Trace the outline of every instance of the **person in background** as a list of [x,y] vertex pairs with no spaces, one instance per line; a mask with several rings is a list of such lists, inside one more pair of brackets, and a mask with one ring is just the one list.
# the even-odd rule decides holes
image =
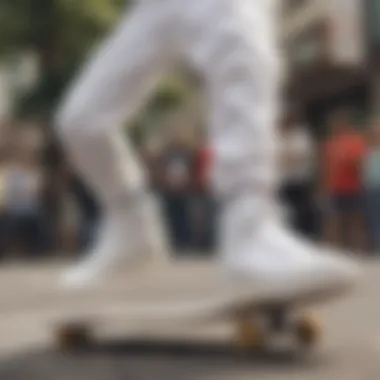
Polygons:
[[0,147],[0,251],[1,259],[5,258],[7,251],[9,247],[9,231],[7,218],[6,211],[6,193],[7,177],[9,161],[9,152],[3,144]]
[[368,141],[368,150],[364,160],[363,171],[363,178],[365,193],[366,209],[367,213],[366,214],[368,223],[370,243],[373,250],[380,254],[380,124],[378,120],[371,129]]
[[365,140],[361,134],[357,132],[345,114],[341,113],[334,116],[331,121],[332,133],[324,145],[323,149],[324,161],[323,172],[324,170],[323,186],[323,191],[329,202],[329,211],[327,227],[328,239],[338,245],[351,249],[361,250],[365,247],[363,193],[362,172],[362,166],[366,150],[366,144]]
[[5,194],[5,212],[9,224],[8,229],[10,237],[14,243],[22,242],[24,246],[21,249],[28,251],[35,256],[39,255],[47,249],[47,241],[45,233],[44,219],[42,213],[40,201],[42,178],[41,173],[37,164],[37,158],[35,152],[29,151],[25,146],[21,146],[13,153],[11,161],[6,173]]
[[201,252],[209,252],[213,250],[215,245],[216,209],[216,203],[210,189],[210,175],[212,167],[212,162],[213,156],[211,148],[205,143],[205,139],[202,137],[198,148],[195,157],[194,195],[191,210],[192,241],[195,248]]
[[189,250],[191,241],[190,212],[190,202],[192,194],[192,187],[194,175],[195,153],[191,137],[186,129],[176,127],[171,129],[166,143],[159,159],[160,170],[162,177],[161,181],[162,187],[161,191],[163,200],[163,206],[167,221],[172,245],[178,252],[183,253]]
[[54,254],[59,252],[63,248],[61,245],[62,240],[61,235],[61,222],[64,211],[64,206],[62,201],[63,195],[67,187],[67,172],[65,156],[51,129],[47,128],[45,130],[46,135],[44,140],[44,144],[41,150],[40,164],[41,164],[44,179],[41,191],[41,201],[43,213],[45,217],[49,231],[50,249]]
[[285,118],[282,126],[281,135],[281,153],[280,157],[282,173],[282,185],[280,188],[280,197],[284,203],[289,208],[290,214],[290,219],[295,230],[311,238],[315,238],[318,232],[317,221],[317,214],[314,199],[314,187],[316,160],[315,147],[306,126],[300,120],[295,113]]
[[97,228],[100,215],[100,209],[96,199],[88,187],[84,183],[76,173],[69,168],[69,188],[71,191],[79,212],[79,217],[80,221],[79,223],[78,240],[79,246],[83,251],[89,248],[94,240],[95,234]]
[[146,166],[150,188],[156,195],[161,196],[161,191],[163,187],[163,177],[162,168],[160,164],[160,160],[163,150],[163,144],[161,139],[157,136],[149,136],[144,142],[141,153],[144,162]]

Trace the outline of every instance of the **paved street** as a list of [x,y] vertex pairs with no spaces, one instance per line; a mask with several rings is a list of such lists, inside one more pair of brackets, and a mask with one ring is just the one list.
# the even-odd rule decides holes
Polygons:
[[[303,357],[284,352],[246,356],[236,353],[226,339],[216,337],[217,325],[207,331],[193,327],[196,331],[187,331],[187,338],[192,337],[192,343],[180,335],[168,332],[166,343],[155,343],[151,341],[126,339],[115,333],[115,339],[104,339],[90,351],[70,355],[57,352],[51,346],[49,332],[38,328],[28,321],[27,311],[23,311],[21,316],[0,315],[1,353],[0,380],[22,379],[35,380],[81,380],[85,379],[100,380],[138,379],[209,380],[281,379],[310,380],[378,380],[380,376],[380,262],[366,262],[364,279],[353,296],[329,307],[320,310],[326,332],[325,340],[316,352]],[[28,278],[24,284],[18,282],[16,292],[21,293],[28,285]],[[5,296],[7,288],[2,284],[1,294]]]

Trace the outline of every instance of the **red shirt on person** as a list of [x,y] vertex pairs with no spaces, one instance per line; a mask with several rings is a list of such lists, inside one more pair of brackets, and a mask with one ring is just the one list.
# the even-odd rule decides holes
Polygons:
[[362,163],[366,150],[366,144],[364,138],[358,133],[354,131],[345,131],[334,136],[327,142],[324,148],[324,157],[325,163],[324,170],[326,174],[325,180],[326,188],[330,193],[342,195],[356,194],[360,192],[362,187],[362,180],[361,171]]
[[195,175],[196,183],[196,187],[198,191],[203,192],[207,191],[209,187],[210,181],[210,174],[212,163],[213,155],[211,149],[207,147],[199,149],[196,159]]

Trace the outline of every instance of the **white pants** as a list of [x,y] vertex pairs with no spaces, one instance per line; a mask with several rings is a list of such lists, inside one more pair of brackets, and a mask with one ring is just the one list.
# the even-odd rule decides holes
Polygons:
[[269,198],[276,179],[275,166],[275,134],[280,70],[276,40],[276,0],[142,0],[133,7],[114,33],[101,47],[75,83],[61,109],[57,120],[59,132],[77,169],[94,189],[102,201],[107,203],[124,192],[143,189],[145,185],[145,174],[129,142],[125,142],[121,129],[142,107],[147,98],[163,76],[169,74],[175,65],[184,62],[202,77],[208,101],[208,120],[210,144],[214,152],[213,185],[218,196],[231,197],[242,192],[248,192],[261,200]]

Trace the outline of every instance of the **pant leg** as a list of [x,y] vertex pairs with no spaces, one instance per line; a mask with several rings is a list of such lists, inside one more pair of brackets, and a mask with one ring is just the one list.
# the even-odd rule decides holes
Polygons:
[[296,229],[302,234],[310,238],[316,238],[317,234],[317,212],[312,197],[312,185],[307,181],[298,183],[298,192],[297,190],[298,198],[296,201],[297,214]]
[[279,190],[279,197],[282,202],[286,207],[288,214],[288,222],[293,228],[297,228],[298,224],[299,217],[298,208],[298,200],[297,202],[298,197],[297,190],[293,184],[293,183],[288,181],[288,182],[283,183]]
[[44,233],[42,221],[41,217],[38,210],[30,209],[25,209],[23,210],[18,210],[16,214],[14,214],[12,220],[13,222],[14,232],[19,240],[19,242],[21,238],[22,248],[28,255],[30,254],[34,257],[43,253],[44,247]]
[[183,2],[186,8],[183,13],[184,47],[187,58],[200,73],[204,79],[209,108],[209,135],[213,152],[213,166],[211,175],[214,191],[222,198],[230,198],[242,193],[248,193],[258,199],[255,209],[256,216],[261,215],[260,207],[264,206],[266,197],[272,201],[277,180],[277,121],[279,102],[280,69],[275,27],[277,23],[275,2],[271,1],[262,2],[247,0],[221,1],[205,0]]
[[90,248],[95,239],[95,235],[97,230],[98,223],[98,219],[93,217],[89,217],[88,215],[84,215],[82,221],[82,226],[80,230],[80,243],[82,250],[85,250]]
[[11,231],[10,228],[10,223],[9,218],[7,214],[3,212],[0,212],[0,260],[4,258],[9,248],[10,236]]
[[374,199],[373,201],[374,205],[374,210],[372,211],[373,215],[373,224],[374,222],[373,231],[373,238],[375,246],[376,252],[376,253],[380,255],[380,189],[376,189],[373,195]]
[[167,194],[164,199],[165,199],[166,219],[169,226],[171,241],[176,251],[182,251],[187,249],[188,247],[190,233],[189,230],[187,208],[187,203],[185,197],[179,195],[171,194]]
[[367,221],[371,244],[373,248],[376,252],[380,252],[380,190],[376,189],[367,189],[366,194],[366,209]]
[[181,195],[177,197],[176,204],[176,211],[175,209],[176,217],[176,223],[179,249],[182,251],[188,250],[190,246],[190,234],[191,236],[190,227],[189,202],[189,198],[185,195]]
[[276,2],[270,1],[264,3],[247,0],[224,1],[206,0],[163,0],[159,1],[141,1],[101,49],[74,87],[58,116],[59,129],[77,167],[101,198],[106,201],[119,195],[125,188],[134,189],[145,186],[144,176],[130,146],[125,147],[118,127],[130,119],[141,106],[162,73],[179,53],[204,79],[209,102],[210,118],[209,128],[212,147],[215,155],[212,176],[215,191],[221,196],[229,197],[241,192],[248,192],[257,196],[255,216],[262,215],[258,207],[266,204],[263,199],[273,197],[273,186],[276,179],[276,128],[280,72],[278,62],[279,53],[276,44]]
[[80,245],[83,250],[89,249],[92,245],[95,239],[96,232],[99,225],[100,220],[100,216],[98,212],[97,205],[84,202],[80,205],[81,215],[81,225],[79,231]]
[[129,10],[128,15],[121,23],[119,27],[100,49],[73,85],[57,116],[57,125],[59,133],[77,170],[88,183],[103,204],[109,202],[127,191],[138,191],[145,187],[145,174],[141,167],[130,142],[125,142],[125,135],[121,130],[122,126],[134,116],[175,57],[175,48],[172,40],[175,35],[171,30],[174,26],[175,14],[172,4],[177,2],[172,0],[146,1],[140,2]]
[[23,233],[25,237],[27,245],[26,247],[27,253],[32,255],[33,258],[41,254],[40,248],[41,250],[42,232],[42,228],[39,217],[35,212],[29,211],[21,215],[23,226]]
[[207,193],[204,196],[204,203],[205,213],[206,225],[204,237],[203,242],[203,249],[209,252],[213,250],[215,246],[215,240],[216,234],[215,227],[216,229],[217,210],[217,206],[215,201],[211,195]]
[[32,225],[33,223],[32,229],[34,229],[34,236],[31,238],[34,240],[34,244],[37,254],[41,255],[42,254],[46,254],[51,248],[51,240],[49,228],[46,217],[41,209],[37,209],[35,213],[32,218]]
[[165,222],[166,222],[169,235],[169,239],[172,246],[177,251],[180,247],[177,229],[177,224],[176,211],[177,207],[175,197],[171,194],[163,192],[161,195],[163,205],[163,209],[165,217]]
[[275,1],[236,0],[232,1],[199,0],[183,2],[185,9],[181,17],[183,28],[184,48],[187,59],[200,73],[204,81],[209,113],[208,133],[213,154],[211,181],[215,195],[222,205],[218,230],[219,249],[224,261],[233,260],[246,240],[251,238],[255,228],[272,213],[276,206],[277,170],[277,135],[280,76],[280,56],[276,39],[277,11]]
[[366,217],[366,221],[371,248],[374,249],[375,247],[375,223],[376,223],[374,211],[373,197],[373,193],[370,188],[369,190],[368,187],[365,192],[365,205]]

